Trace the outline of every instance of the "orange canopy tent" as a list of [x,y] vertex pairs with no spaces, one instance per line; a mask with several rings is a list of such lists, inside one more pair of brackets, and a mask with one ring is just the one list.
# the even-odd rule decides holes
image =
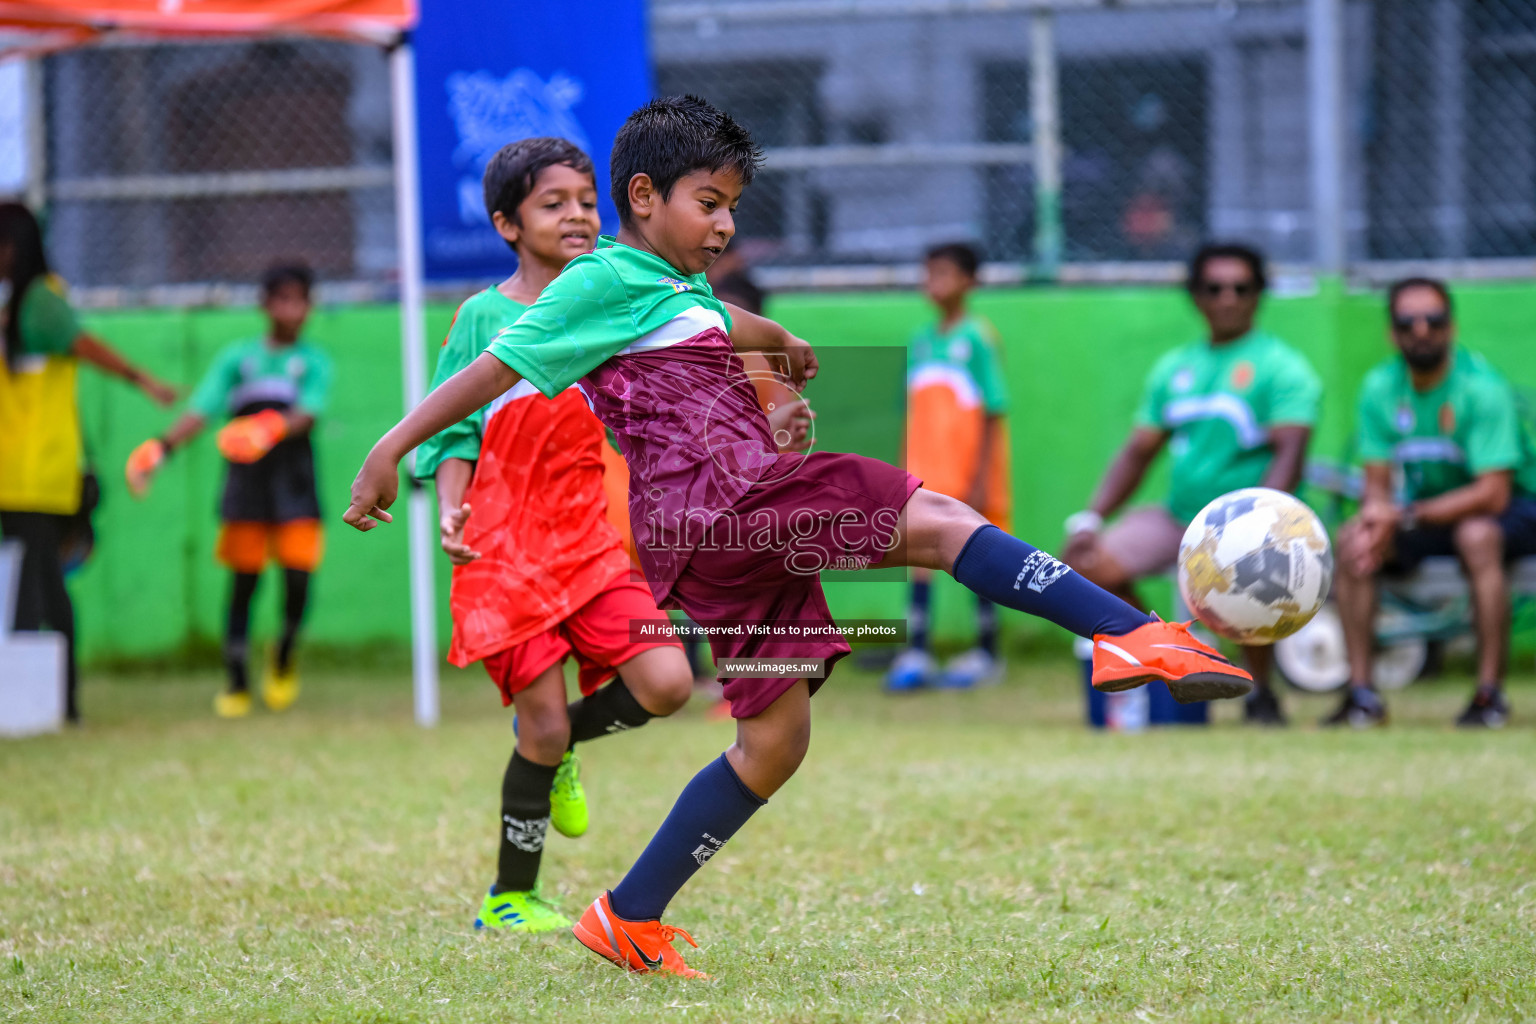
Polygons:
[[82,44],[108,33],[165,36],[292,34],[322,35],[382,43],[391,41],[415,22],[415,0],[95,0],[0,0],[0,28],[16,33],[2,45],[4,50],[51,48]]
[[[425,395],[426,371],[414,60],[405,32],[417,22],[416,0],[53,0],[0,0],[0,58],[85,45],[112,34],[154,38],[229,37],[275,35],[316,35],[391,46],[391,72],[397,236],[400,268],[401,340],[407,410]],[[438,711],[436,630],[432,575],[435,519],[425,490],[414,489],[408,507],[415,705],[417,721],[424,726],[436,723]]]

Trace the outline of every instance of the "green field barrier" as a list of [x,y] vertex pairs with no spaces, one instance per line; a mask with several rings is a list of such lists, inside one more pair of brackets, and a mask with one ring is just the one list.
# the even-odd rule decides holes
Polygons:
[[[1063,517],[1083,506],[1111,454],[1126,435],[1145,375],[1162,351],[1199,335],[1200,324],[1186,297],[1174,288],[989,289],[975,303],[1000,331],[1010,392],[1015,531],[1044,547],[1058,547]],[[173,456],[145,502],[127,496],[120,469],[134,444],[165,429],[172,418],[120,384],[87,370],[81,372],[81,410],[91,458],[105,484],[95,556],[73,579],[83,657],[94,662],[168,658],[213,648],[221,632],[229,576],[212,559],[222,467],[209,433]],[[328,539],[325,560],[316,577],[307,629],[308,642],[334,648],[400,649],[410,631],[404,524],[363,536],[340,524],[349,483],[367,448],[400,415],[402,392],[397,310],[391,305],[317,309],[308,332],[336,361],[336,388],[315,437]],[[826,372],[808,390],[822,447],[894,458],[900,444],[900,365],[893,355],[842,350],[900,345],[931,313],[919,295],[881,294],[786,295],[771,301],[769,313],[826,351]],[[1369,367],[1390,355],[1382,298],[1327,283],[1313,293],[1268,298],[1260,323],[1306,352],[1328,385],[1314,454],[1337,458],[1345,449],[1358,382]],[[152,310],[92,313],[87,325],[153,371],[190,389],[224,343],[260,333],[263,321],[256,310]],[[1483,352],[1519,386],[1536,388],[1536,362],[1528,343],[1536,317],[1536,287],[1523,283],[1470,284],[1455,291],[1461,342]],[[842,580],[827,584],[834,612],[844,616],[895,617],[903,612],[904,586]],[[940,639],[964,640],[970,600],[947,579],[935,592],[936,626]],[[274,578],[257,596],[256,637],[271,636],[281,598]],[[427,337],[440,340],[453,312],[449,305],[429,308]],[[446,644],[448,564],[439,561],[440,631]],[[1167,482],[1158,471],[1144,490],[1147,499],[1159,498]],[[1015,631],[1032,627],[1019,615],[1006,620]]]

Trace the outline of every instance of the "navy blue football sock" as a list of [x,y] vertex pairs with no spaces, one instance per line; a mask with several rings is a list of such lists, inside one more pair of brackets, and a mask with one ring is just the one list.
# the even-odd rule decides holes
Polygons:
[[984,598],[1046,619],[1086,638],[1099,634],[1122,635],[1152,620],[1149,616],[1085,579],[1054,558],[990,524],[978,528],[967,541],[951,572],[956,580]]
[[931,587],[929,581],[913,581],[908,613],[909,633],[909,647],[918,650],[926,650],[928,643],[930,592]]
[[976,609],[978,637],[978,646],[990,656],[995,658],[997,654],[998,624],[996,604],[987,598],[978,594],[976,601]]
[[658,919],[681,887],[742,827],[754,812],[768,802],[755,794],[739,779],[723,754],[698,773],[684,789],[665,821],[623,880],[612,890],[610,903],[615,913],[627,920]]

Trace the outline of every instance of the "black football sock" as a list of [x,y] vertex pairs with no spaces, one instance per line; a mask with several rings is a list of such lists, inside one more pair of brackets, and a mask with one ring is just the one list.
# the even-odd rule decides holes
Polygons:
[[978,646],[995,660],[997,653],[998,625],[996,603],[978,594],[976,599],[978,638]]
[[914,581],[911,586],[910,598],[908,611],[909,647],[918,650],[927,650],[929,638],[929,616],[931,585],[929,581]]
[[642,726],[655,717],[641,706],[620,678],[616,678],[593,694],[568,705],[570,721],[570,744],[573,748],[578,743]]
[[285,569],[285,604],[284,623],[277,650],[277,670],[281,673],[286,673],[290,667],[299,629],[305,612],[311,573],[303,570]]
[[503,778],[497,879],[493,891],[497,893],[532,890],[537,880],[550,814],[550,792],[558,767],[535,764],[514,750]]
[[231,592],[223,654],[231,692],[244,692],[248,690],[247,660],[249,619],[252,600],[259,581],[259,574],[235,573]]
[[610,903],[615,913],[627,920],[658,919],[677,892],[767,801],[753,793],[739,778],[723,754],[698,773],[685,788],[663,824],[624,879],[612,890]]
[[1149,616],[1092,583],[1051,556],[989,524],[973,532],[955,562],[952,572],[955,579],[977,594],[1001,604],[1045,619],[1088,639],[1098,634],[1123,635],[1153,620]]

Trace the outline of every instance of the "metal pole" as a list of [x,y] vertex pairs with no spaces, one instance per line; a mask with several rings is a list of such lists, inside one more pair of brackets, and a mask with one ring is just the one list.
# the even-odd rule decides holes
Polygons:
[[1464,4],[1459,0],[1437,0],[1430,19],[1430,76],[1434,84],[1432,111],[1433,180],[1435,184],[1434,217],[1440,241],[1439,255],[1446,258],[1465,258],[1467,254],[1467,194],[1465,169],[1467,117],[1464,78],[1467,67],[1465,47]]
[[[424,295],[415,84],[413,51],[406,37],[390,53],[397,242],[399,251],[401,336],[405,409],[414,408],[425,395],[427,379],[424,334]],[[427,728],[436,724],[439,716],[438,676],[433,569],[433,514],[428,491],[414,484],[413,475],[407,508],[412,632],[414,709],[417,723]],[[408,469],[414,469],[415,453],[408,457]]]
[[34,57],[26,60],[24,72],[24,88],[26,147],[26,203],[35,213],[42,215],[48,198],[47,179],[47,124],[44,92],[45,84],[42,57]]
[[1308,0],[1307,13],[1309,101],[1309,139],[1311,147],[1311,182],[1316,261],[1321,274],[1342,275],[1346,261],[1346,238],[1344,188],[1344,123],[1345,113],[1343,0]]
[[1031,48],[1030,71],[1031,118],[1033,127],[1032,154],[1035,176],[1035,217],[1034,255],[1036,275],[1045,280],[1055,280],[1062,257],[1063,239],[1061,204],[1063,150],[1061,136],[1059,78],[1056,53],[1054,12],[1039,9],[1031,17]]

